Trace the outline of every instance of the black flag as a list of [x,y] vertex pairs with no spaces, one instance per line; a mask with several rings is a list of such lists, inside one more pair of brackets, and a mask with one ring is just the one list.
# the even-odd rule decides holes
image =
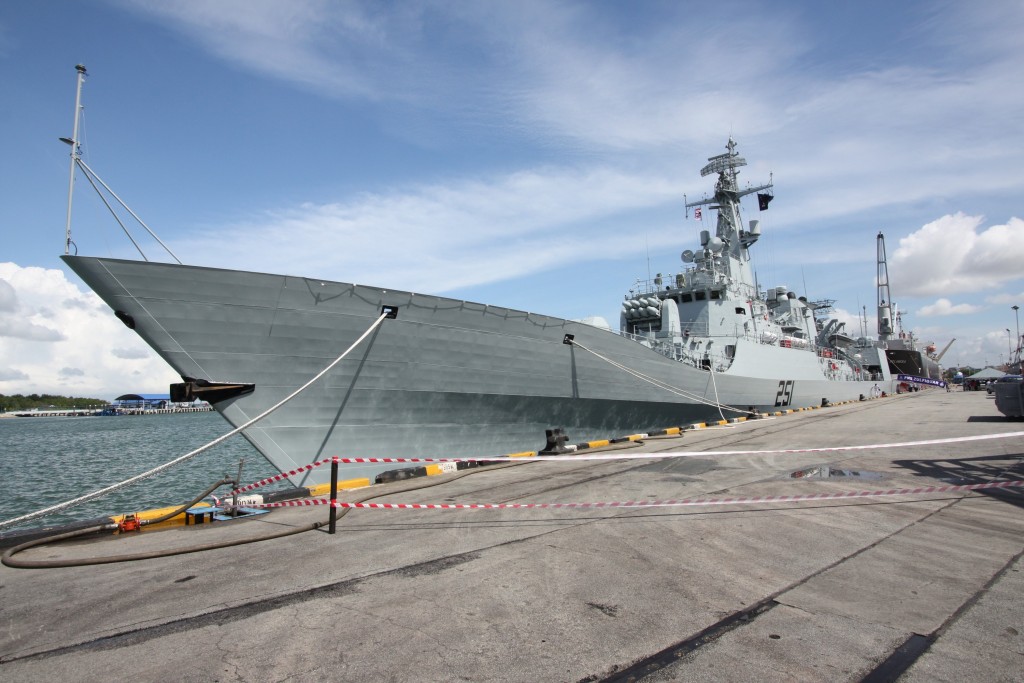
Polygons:
[[772,195],[759,193],[757,196],[758,197],[759,209],[761,211],[766,211],[770,202],[775,197]]

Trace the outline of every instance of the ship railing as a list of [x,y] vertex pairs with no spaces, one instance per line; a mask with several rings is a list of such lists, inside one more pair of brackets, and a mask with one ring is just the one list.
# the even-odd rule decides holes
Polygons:
[[[688,342],[678,343],[670,339],[656,336],[657,332],[632,333],[617,331],[619,335],[641,344],[671,359],[705,370],[710,366],[717,372],[723,372],[732,364],[733,358],[723,351],[729,344],[715,345],[724,348],[720,351],[708,352],[702,349],[692,350]],[[806,350],[815,353],[826,377],[833,380],[852,380],[881,381],[884,376],[880,373],[872,373],[844,353],[839,349],[828,347],[821,347],[809,341]],[[748,331],[742,334],[696,335],[704,339],[712,339],[733,340],[737,338],[744,338],[770,346],[779,345],[778,341],[766,341],[759,332]],[[700,324],[703,329],[707,329],[707,324]]]
[[828,347],[819,347],[817,353],[823,369],[830,378],[835,379],[870,381],[884,381],[884,375],[880,372],[873,372],[841,349]]
[[732,338],[737,335],[726,334],[716,335],[709,334],[708,324],[703,322],[699,323],[695,322],[682,322],[680,325],[681,333],[676,335],[663,334],[661,330],[654,329],[648,330],[642,330],[638,332],[632,333],[624,331],[617,331],[619,335],[638,342],[652,341],[656,340],[662,342],[670,337],[677,336],[682,338],[686,343],[691,337],[698,338],[710,338],[721,337]]
[[690,267],[679,273],[662,276],[651,279],[637,279],[630,293],[630,298],[659,295],[663,295],[667,292],[689,289],[695,286],[699,289],[703,287],[717,287],[723,285],[734,295],[748,301],[756,299],[766,303],[766,296],[763,292],[759,293],[755,287],[738,281],[733,277],[717,272],[713,273],[696,267]]
[[733,335],[715,335],[711,334],[710,326],[707,322],[699,321],[680,321],[681,336],[685,339],[691,336],[700,337],[729,336]]
[[[703,350],[697,352],[690,349],[688,342],[678,343],[672,340],[656,337],[654,332],[638,334],[618,331],[619,335],[638,343],[676,361],[685,363],[697,368],[708,369],[709,364],[717,372],[721,372],[727,369],[732,363],[733,358],[720,351],[708,352]],[[711,336],[703,335],[702,338],[711,338],[720,337],[728,340],[735,339],[735,335],[721,335]]]
[[[684,344],[688,344],[692,339],[729,340],[741,339],[768,346],[786,346],[785,341],[780,333],[758,327],[746,328],[736,324],[731,332],[711,333],[708,322],[698,321],[680,321],[680,334],[676,335],[665,334],[659,329],[642,330],[634,333],[618,330],[616,333],[631,340],[648,345],[655,343],[671,343],[671,337],[681,338]],[[818,350],[817,346],[810,340],[805,340],[800,348],[812,350]],[[790,343],[793,348],[797,346]]]

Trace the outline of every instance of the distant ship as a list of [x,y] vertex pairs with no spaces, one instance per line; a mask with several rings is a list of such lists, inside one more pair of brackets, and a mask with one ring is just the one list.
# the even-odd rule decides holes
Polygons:
[[[624,296],[617,331],[598,320],[584,322],[444,297],[320,279],[146,261],[63,255],[66,264],[184,379],[171,387],[172,401],[203,397],[232,425],[241,426],[302,386],[383,317],[364,342],[322,379],[285,406],[244,431],[244,437],[283,473],[325,457],[482,457],[543,448],[545,429],[560,427],[575,441],[602,439],[703,422],[856,399],[896,388],[884,348],[850,339],[837,319],[828,319],[829,302],[811,302],[781,286],[761,291],[753,273],[749,251],[760,236],[759,221],[741,222],[741,198],[759,192],[762,209],[771,198],[772,183],[740,189],[736,170],[746,164],[730,137],[724,154],[710,157],[700,175],[716,177],[713,197],[685,205],[717,212],[716,231],[702,231],[700,248],[684,251],[679,274],[640,281]],[[295,485],[323,483],[330,474],[323,468],[290,476]],[[78,157],[76,117],[71,166],[87,169]]]
[[878,271],[877,282],[878,299],[877,318],[878,344],[884,349],[890,372],[895,376],[901,374],[937,380],[941,380],[942,371],[939,362],[955,339],[950,341],[940,353],[936,354],[935,344],[928,344],[923,347],[913,333],[904,331],[898,306],[892,301],[889,285],[887,262],[884,235],[880,232],[877,236]]

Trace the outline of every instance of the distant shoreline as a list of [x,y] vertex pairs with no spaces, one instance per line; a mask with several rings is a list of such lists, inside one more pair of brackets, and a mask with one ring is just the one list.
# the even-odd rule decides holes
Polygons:
[[118,408],[115,415],[103,414],[103,409],[70,409],[9,411],[5,413],[0,413],[0,418],[13,418],[17,417],[30,418],[63,417],[102,417],[125,416],[154,415],[208,412],[213,412],[212,406],[206,405],[186,406],[167,408]]

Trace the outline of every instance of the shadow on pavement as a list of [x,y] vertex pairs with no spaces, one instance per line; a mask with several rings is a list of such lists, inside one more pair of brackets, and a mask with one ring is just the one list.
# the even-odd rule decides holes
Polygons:
[[[948,484],[958,485],[986,483],[999,481],[1024,480],[1024,453],[959,458],[916,460],[894,460],[893,465],[913,471],[916,475],[933,479]],[[1024,492],[1020,489],[982,489],[974,492],[983,495],[1024,508]]]

